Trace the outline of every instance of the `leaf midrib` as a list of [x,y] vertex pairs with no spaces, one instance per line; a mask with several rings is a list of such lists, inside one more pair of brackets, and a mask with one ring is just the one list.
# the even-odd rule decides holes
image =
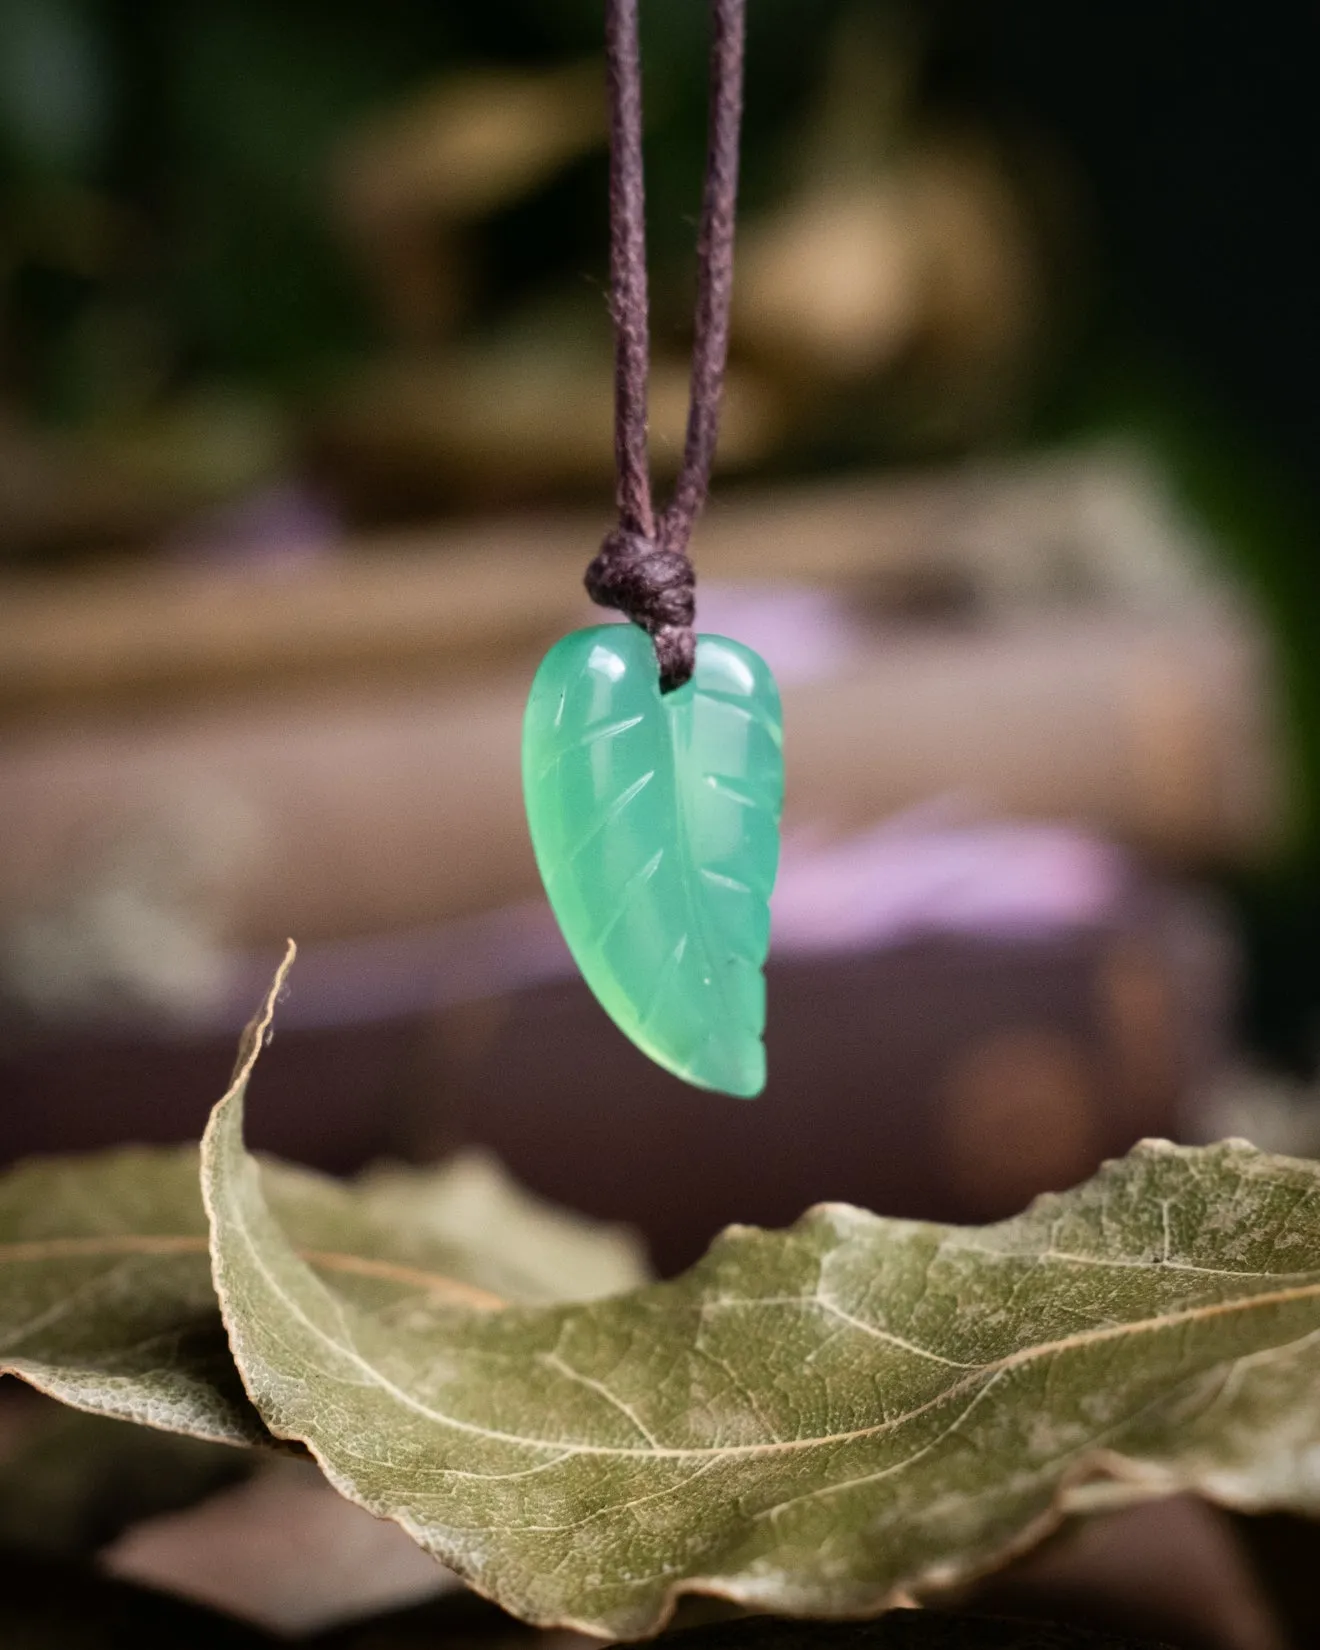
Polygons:
[[[141,1255],[208,1254],[209,1240],[201,1234],[116,1234],[83,1238],[56,1238],[0,1243],[0,1265],[32,1263],[69,1258],[107,1259]],[[370,1277],[417,1287],[428,1292],[450,1294],[476,1310],[498,1310],[509,1304],[493,1293],[445,1275],[397,1263],[335,1251],[296,1247],[294,1252],[307,1263],[327,1270]]]
[[579,1456],[646,1459],[735,1459],[793,1453],[861,1441],[888,1433],[1014,1369],[1059,1354],[1144,1333],[1153,1333],[1242,1311],[1259,1310],[1320,1297],[1320,1281],[1221,1302],[1215,1302],[1116,1325],[1108,1325],[1017,1350],[985,1364],[912,1409],[871,1426],[827,1435],[750,1444],[705,1446],[652,1446],[598,1445],[567,1439],[541,1439],[488,1428],[435,1411],[389,1380],[354,1348],[336,1340],[314,1321],[269,1268],[246,1223],[240,1216],[234,1223],[254,1263],[290,1311],[323,1343],[357,1365],[379,1388],[422,1417],[452,1430],[525,1449],[561,1453],[561,1460]]

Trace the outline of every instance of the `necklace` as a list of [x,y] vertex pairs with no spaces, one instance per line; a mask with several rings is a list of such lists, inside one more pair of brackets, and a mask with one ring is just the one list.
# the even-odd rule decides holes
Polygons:
[[681,470],[670,502],[658,512],[653,504],[647,452],[648,335],[638,0],[606,0],[606,54],[610,112],[611,305],[615,337],[615,443],[618,521],[585,574],[589,596],[633,621],[574,631],[551,648],[533,680],[522,733],[524,799],[538,867],[561,931],[589,987],[622,1031],[656,1062],[695,1085],[747,1097],[764,1088],[765,961],[769,937],[768,901],[777,869],[783,785],[781,711],[773,676],[760,656],[734,640],[695,633],[695,577],[687,546],[706,495],[716,443],[731,296],[745,23],[745,0],[713,0],[709,137],[701,220],[689,414]]

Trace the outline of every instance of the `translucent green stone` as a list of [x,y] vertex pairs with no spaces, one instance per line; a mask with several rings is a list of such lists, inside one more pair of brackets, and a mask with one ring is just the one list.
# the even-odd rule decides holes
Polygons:
[[718,636],[699,636],[693,680],[662,696],[650,638],[633,625],[608,625],[570,633],[547,654],[533,682],[524,724],[522,780],[532,840],[545,888],[567,943],[586,981],[617,1025],[655,1061],[691,1083],[741,1096],[757,1095],[764,1086],[765,961],[769,936],[768,900],[777,870],[783,779],[780,701],[769,667],[750,649]]

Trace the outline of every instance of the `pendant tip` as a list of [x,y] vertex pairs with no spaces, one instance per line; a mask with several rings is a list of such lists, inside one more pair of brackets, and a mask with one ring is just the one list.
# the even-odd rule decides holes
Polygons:
[[740,1050],[728,1069],[705,1076],[699,1073],[684,1073],[688,1081],[738,1099],[750,1100],[758,1097],[765,1089],[767,1078],[767,1069],[764,1045],[758,1039],[753,1047]]

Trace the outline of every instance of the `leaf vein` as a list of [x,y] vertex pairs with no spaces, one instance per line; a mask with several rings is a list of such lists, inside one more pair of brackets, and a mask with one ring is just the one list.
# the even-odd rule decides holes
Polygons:
[[660,1442],[627,1402],[619,1397],[604,1383],[573,1368],[557,1353],[539,1354],[540,1361],[566,1378],[590,1391],[604,1400],[621,1414],[647,1442],[653,1450],[661,1448]]
[[657,1459],[745,1458],[799,1452],[859,1441],[892,1432],[966,1391],[974,1392],[1011,1370],[1064,1352],[1141,1333],[1157,1332],[1246,1310],[1256,1310],[1320,1298],[1320,1284],[1310,1284],[1226,1302],[1211,1303],[1078,1333],[1015,1351],[985,1365],[902,1414],[868,1425],[832,1434],[739,1445],[638,1447],[594,1444],[566,1438],[550,1439],[512,1433],[442,1413],[391,1381],[352,1347],[338,1345],[271,1271],[246,1223],[236,1214],[233,1228],[240,1234],[256,1268],[290,1312],[317,1338],[326,1343],[339,1357],[359,1366],[368,1381],[411,1411],[443,1428],[517,1447],[548,1452],[561,1451],[570,1456]]

